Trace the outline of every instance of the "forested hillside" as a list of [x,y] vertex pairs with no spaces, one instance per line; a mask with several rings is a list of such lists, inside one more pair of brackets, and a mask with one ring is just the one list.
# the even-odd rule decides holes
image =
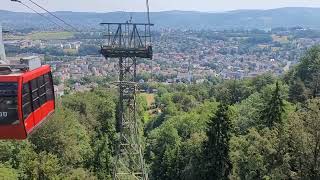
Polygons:
[[[318,21],[320,14],[319,8],[293,7],[285,8],[262,10],[243,10],[223,12],[215,12],[177,11],[151,12],[150,17],[151,15],[152,22],[156,24],[155,28],[186,29],[218,29],[222,30],[229,29],[267,29],[279,27],[289,27],[300,26],[308,28],[319,29],[320,27]],[[131,16],[135,22],[146,22],[146,16],[144,12],[112,12],[104,13],[82,12],[59,11],[54,13],[55,15],[80,28],[85,29],[101,29],[100,22],[126,22]],[[54,28],[53,24],[45,20],[39,15],[32,13],[13,12],[0,10],[0,21],[3,22],[4,27],[16,29],[23,29],[34,28],[47,29]]]
[[[154,84],[148,85],[158,90],[153,107],[148,107],[146,99],[139,97],[139,115],[144,136],[145,157],[149,172],[150,179],[192,180],[213,179],[320,179],[320,98],[320,62],[320,47],[316,46],[306,52],[300,63],[283,77],[275,77],[271,74],[266,74],[255,78],[239,80],[228,80],[212,79],[202,84],[187,85],[183,84],[170,85]],[[110,179],[114,160],[114,146],[117,140],[116,123],[117,94],[115,89],[108,89],[100,88],[89,92],[67,95],[58,100],[56,114],[27,141],[0,141],[0,177],[5,177],[9,179]]]

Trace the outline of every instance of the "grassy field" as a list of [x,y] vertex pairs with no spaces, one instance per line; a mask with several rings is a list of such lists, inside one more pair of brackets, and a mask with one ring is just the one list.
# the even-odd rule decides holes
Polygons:
[[12,35],[6,35],[5,38],[7,40],[21,40],[26,38],[26,36],[22,36]]
[[147,101],[148,107],[152,107],[151,106],[155,101],[155,95],[154,94],[142,93],[141,92],[141,96],[144,96],[145,97]]
[[258,47],[262,49],[270,47],[268,46],[270,45],[259,44]]
[[288,43],[289,42],[288,37],[289,36],[282,36],[272,35],[272,37],[273,41],[283,43]]
[[8,40],[22,40],[26,39],[37,40],[60,40],[69,39],[73,37],[74,35],[74,33],[70,32],[33,32],[35,33],[31,33],[25,36],[17,35],[8,35],[4,38]]
[[[143,122],[147,123],[148,122],[156,115],[157,115],[158,109],[151,109],[147,111],[143,114]],[[152,106],[155,102],[155,95],[153,94],[146,93],[143,93],[139,94],[139,95],[146,98],[148,108],[152,108]]]
[[64,49],[64,51],[63,49],[64,53],[72,55],[76,55],[78,52],[78,50],[74,49]]
[[47,40],[64,39],[69,39],[73,37],[75,35],[71,32],[35,32],[37,33],[33,33],[26,36],[26,38],[34,40]]

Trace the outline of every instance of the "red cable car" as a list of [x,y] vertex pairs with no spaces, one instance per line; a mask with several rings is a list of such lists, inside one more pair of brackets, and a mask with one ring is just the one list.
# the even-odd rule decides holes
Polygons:
[[[26,139],[30,133],[31,133],[49,116],[55,111],[55,101],[53,84],[51,70],[50,66],[44,65],[29,71],[27,65],[16,65],[12,66],[8,65],[9,66],[0,66],[0,135],[0,139],[15,139],[19,140]],[[18,69],[18,71],[14,71],[11,69]]]

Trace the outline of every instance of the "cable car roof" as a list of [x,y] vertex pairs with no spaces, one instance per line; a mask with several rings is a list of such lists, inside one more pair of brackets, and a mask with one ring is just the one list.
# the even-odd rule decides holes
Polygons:
[[17,77],[25,75],[26,76],[37,76],[37,74],[43,71],[48,71],[49,73],[50,69],[50,66],[48,65],[44,65],[36,69],[29,71],[31,70],[22,70],[18,68],[19,69],[11,69],[11,71],[7,70],[6,72],[2,73],[1,72],[1,67],[5,67],[4,65],[0,65],[0,77]]

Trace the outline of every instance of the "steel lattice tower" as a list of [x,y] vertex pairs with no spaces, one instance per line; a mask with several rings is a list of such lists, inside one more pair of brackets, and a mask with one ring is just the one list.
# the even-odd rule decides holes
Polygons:
[[118,116],[117,127],[120,137],[116,151],[116,159],[114,167],[113,178],[115,180],[129,180],[134,179],[143,180],[147,180],[148,178],[144,162],[141,140],[141,135],[139,131],[139,122],[137,118],[137,107],[136,96],[138,92],[138,86],[136,77],[137,69],[137,58],[145,58],[152,59],[153,53],[151,43],[150,26],[154,24],[132,23],[128,22],[126,23],[101,23],[102,25],[106,25],[108,30],[106,37],[107,37],[106,42],[101,48],[101,53],[106,59],[111,58],[118,58],[119,68],[119,81],[116,83],[119,88],[119,101],[117,114]]

